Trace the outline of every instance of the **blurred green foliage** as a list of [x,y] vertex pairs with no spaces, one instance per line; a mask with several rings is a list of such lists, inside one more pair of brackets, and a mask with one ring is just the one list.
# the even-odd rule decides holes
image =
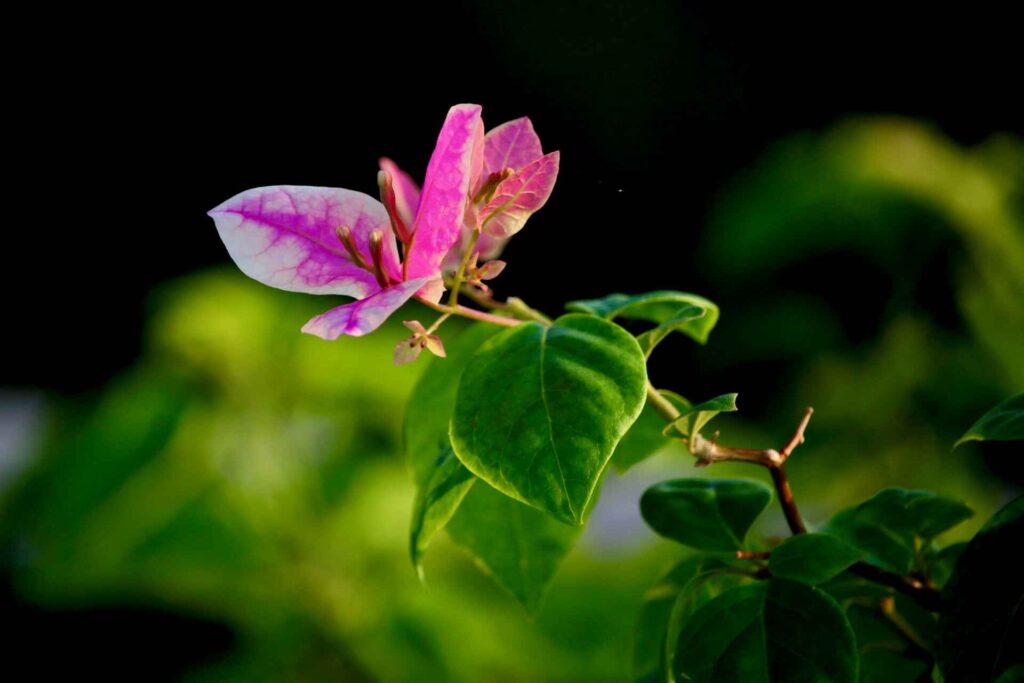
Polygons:
[[[144,604],[225,621],[239,634],[235,651],[191,675],[195,680],[614,681],[628,677],[632,633],[645,591],[679,552],[644,528],[637,505],[641,491],[656,480],[695,472],[677,447],[620,475],[611,473],[585,534],[562,568],[542,612],[533,620],[449,542],[438,539],[426,561],[428,584],[421,585],[407,555],[413,489],[401,445],[403,405],[423,365],[393,367],[393,343],[405,334],[392,324],[371,337],[328,343],[298,333],[301,323],[323,308],[323,300],[271,291],[232,271],[204,273],[166,286],[154,297],[145,354],[91,404],[53,400],[41,449],[28,472],[0,498],[3,567],[25,599],[56,608],[124,603]],[[782,142],[730,188],[712,219],[700,261],[736,305],[723,307],[721,324],[709,340],[708,372],[769,360],[791,366],[764,415],[743,413],[743,386],[717,387],[740,392],[740,413],[719,417],[723,439],[740,446],[775,446],[808,402],[818,409],[807,438],[789,466],[797,496],[811,525],[889,485],[931,489],[963,499],[978,513],[943,540],[966,539],[1009,494],[1009,487],[979,466],[974,443],[952,451],[952,443],[987,408],[1024,386],[1024,155],[1019,141],[997,138],[974,150],[958,149],[933,131],[908,121],[860,120]],[[864,312],[836,309],[827,292],[789,286],[780,274],[836,251],[864,259],[866,277],[883,276],[885,301],[868,282],[849,281],[848,289],[865,289]],[[922,304],[916,285],[937,269],[949,273],[953,324]],[[698,471],[703,477],[761,476],[740,465],[724,464]],[[873,319],[876,328],[851,335],[848,320]],[[781,515],[765,514],[767,533],[783,533]],[[687,394],[685,379],[665,387]],[[923,298],[942,301],[945,289]]]
[[[822,132],[806,132],[778,142],[723,192],[705,232],[699,261],[715,284],[707,294],[723,305],[722,319],[710,343],[715,351],[702,357],[710,374],[740,368],[784,367],[777,386],[759,386],[770,433],[754,430],[745,439],[756,446],[785,431],[806,404],[816,408],[809,438],[791,469],[797,491],[813,488],[821,499],[804,503],[806,517],[819,522],[837,508],[867,499],[885,485],[929,489],[971,501],[978,516],[964,524],[973,532],[1011,493],[984,469],[977,448],[953,453],[950,448],[970,424],[993,405],[1024,388],[1024,142],[1008,136],[995,136],[973,148],[959,147],[925,124],[897,118],[862,118],[846,121]],[[752,426],[743,416],[746,385],[719,388],[740,391],[740,418],[724,417],[716,426],[734,437]],[[1001,467],[1020,483],[1020,466]]]

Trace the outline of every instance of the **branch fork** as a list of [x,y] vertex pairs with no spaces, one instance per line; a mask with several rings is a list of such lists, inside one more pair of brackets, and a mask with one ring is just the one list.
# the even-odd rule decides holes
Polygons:
[[792,437],[781,450],[771,449],[747,449],[722,446],[717,443],[717,431],[712,439],[707,439],[699,434],[691,435],[690,452],[698,461],[696,466],[706,466],[715,462],[730,461],[741,461],[761,465],[771,470],[781,468],[798,445],[805,442],[805,432],[814,408],[808,407]]

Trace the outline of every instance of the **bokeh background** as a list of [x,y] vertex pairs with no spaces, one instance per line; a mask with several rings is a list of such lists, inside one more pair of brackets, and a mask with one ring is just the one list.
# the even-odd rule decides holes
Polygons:
[[[147,680],[616,681],[627,679],[632,621],[643,593],[679,551],[644,529],[636,505],[643,488],[660,478],[697,474],[683,452],[670,450],[621,477],[611,474],[588,529],[558,575],[542,614],[532,620],[453,545],[439,541],[427,556],[427,586],[420,585],[405,553],[412,492],[401,450],[402,405],[423,366],[392,367],[390,349],[403,332],[392,325],[367,338],[328,343],[299,334],[300,325],[331,302],[262,288],[232,267],[205,211],[242,189],[276,183],[329,185],[375,192],[376,157],[386,154],[420,176],[448,106],[479,101],[489,125],[529,114],[547,148],[562,150],[562,174],[551,201],[510,244],[497,289],[553,314],[572,299],[664,288],[698,292],[722,306],[721,322],[705,348],[672,338],[654,355],[653,381],[697,400],[736,390],[741,410],[718,425],[729,444],[765,447],[785,440],[805,404],[818,410],[790,472],[805,515],[814,523],[888,485],[935,489],[968,500],[978,515],[948,537],[963,538],[1024,485],[1019,446],[951,445],[980,413],[1024,386],[1024,118],[1019,101],[1019,30],[997,15],[829,9],[827,16],[744,9],[700,10],[667,2],[527,2],[367,10],[249,10],[222,22],[168,11],[130,17],[91,15],[27,27],[51,56],[11,75],[18,102],[6,144],[16,173],[9,205],[0,416],[0,617],[5,623],[5,667]],[[784,523],[771,509],[760,530],[781,535]],[[713,476],[760,473],[715,466]]]

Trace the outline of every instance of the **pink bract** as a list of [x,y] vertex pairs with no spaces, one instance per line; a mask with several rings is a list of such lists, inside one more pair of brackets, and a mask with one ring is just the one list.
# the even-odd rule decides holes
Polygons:
[[[358,300],[335,308],[308,321],[302,331],[327,339],[372,332],[412,296],[436,304],[444,293],[443,274],[460,261],[472,231],[487,227],[479,237],[477,253],[491,259],[530,216],[546,202],[558,172],[558,152],[545,155],[528,118],[507,122],[485,134],[479,105],[463,104],[450,108],[427,167],[423,190],[390,159],[380,158],[382,192],[388,206],[363,193],[347,189],[299,186],[274,186],[251,189],[234,196],[209,212],[233,260],[245,274],[269,286],[290,291],[351,296]],[[399,242],[406,257],[400,260]]]

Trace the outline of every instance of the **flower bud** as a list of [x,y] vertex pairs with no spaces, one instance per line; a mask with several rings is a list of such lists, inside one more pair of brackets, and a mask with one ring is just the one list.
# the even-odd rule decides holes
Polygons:
[[348,254],[351,261],[360,267],[366,270],[372,270],[362,254],[357,248],[354,237],[350,228],[344,225],[340,225],[335,230],[336,235]]
[[406,245],[411,243],[412,235],[409,228],[402,219],[397,208],[397,200],[394,190],[392,176],[386,171],[380,170],[377,177],[380,194],[381,202],[385,207],[388,214],[393,231],[399,240]]
[[380,287],[387,287],[389,282],[383,268],[383,234],[380,230],[376,229],[369,234],[370,250],[372,261],[372,270]]

